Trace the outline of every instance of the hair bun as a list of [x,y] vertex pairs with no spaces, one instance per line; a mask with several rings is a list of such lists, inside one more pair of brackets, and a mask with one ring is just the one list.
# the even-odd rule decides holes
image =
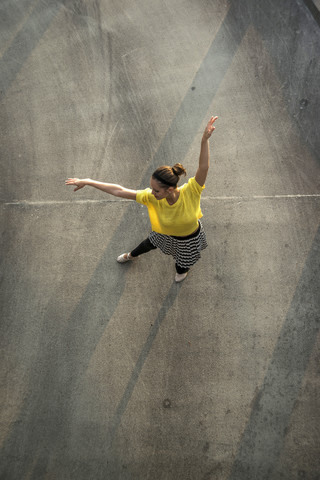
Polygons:
[[152,175],[152,177],[158,181],[161,184],[166,187],[176,187],[181,175],[186,174],[186,170],[179,162],[172,167],[168,166],[162,166],[158,167]]
[[172,168],[172,170],[173,174],[179,177],[184,174],[185,176],[186,174],[186,170],[181,163],[176,163]]

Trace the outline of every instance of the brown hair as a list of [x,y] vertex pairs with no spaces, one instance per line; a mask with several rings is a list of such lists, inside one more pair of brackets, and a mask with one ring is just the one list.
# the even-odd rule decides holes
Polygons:
[[181,175],[186,175],[186,170],[181,163],[177,163],[173,167],[165,166],[159,166],[151,176],[165,187],[176,187]]

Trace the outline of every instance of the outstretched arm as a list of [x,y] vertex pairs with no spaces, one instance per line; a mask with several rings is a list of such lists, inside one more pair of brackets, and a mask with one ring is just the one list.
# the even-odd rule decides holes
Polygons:
[[202,186],[204,185],[206,180],[209,167],[209,161],[210,157],[209,150],[209,140],[215,128],[213,125],[216,120],[217,120],[217,116],[214,117],[212,116],[207,125],[203,134],[201,142],[201,147],[199,161],[199,166],[195,176],[197,183]]
[[68,185],[75,185],[74,191],[76,191],[86,186],[86,185],[94,187],[104,192],[115,196],[124,198],[132,200],[136,200],[136,196],[137,192],[135,190],[131,190],[121,186],[122,185],[104,183],[89,179],[68,178],[65,183]]

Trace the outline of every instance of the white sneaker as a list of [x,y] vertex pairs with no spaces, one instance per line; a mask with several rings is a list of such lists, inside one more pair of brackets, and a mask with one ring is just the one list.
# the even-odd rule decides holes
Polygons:
[[187,277],[188,273],[187,271],[186,273],[184,273],[180,274],[176,273],[175,278],[175,282],[177,282],[177,283],[181,282]]
[[131,253],[124,253],[117,257],[117,262],[121,263],[125,263],[126,262],[134,259],[135,258],[131,256]]

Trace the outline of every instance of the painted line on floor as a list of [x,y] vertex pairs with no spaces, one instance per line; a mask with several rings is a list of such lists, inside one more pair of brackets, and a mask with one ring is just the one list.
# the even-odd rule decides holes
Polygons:
[[[122,203],[130,203],[133,201],[128,199],[106,200],[96,200],[86,199],[88,200],[62,201],[29,201],[3,202],[2,205],[5,206],[25,206],[27,207],[31,206],[39,207],[37,206],[74,205],[93,205],[106,204],[115,203],[113,204]],[[316,198],[320,198],[320,194],[285,194],[283,195],[264,195],[242,196],[202,196],[201,200],[203,201],[228,200],[243,201],[271,199],[277,199]]]

